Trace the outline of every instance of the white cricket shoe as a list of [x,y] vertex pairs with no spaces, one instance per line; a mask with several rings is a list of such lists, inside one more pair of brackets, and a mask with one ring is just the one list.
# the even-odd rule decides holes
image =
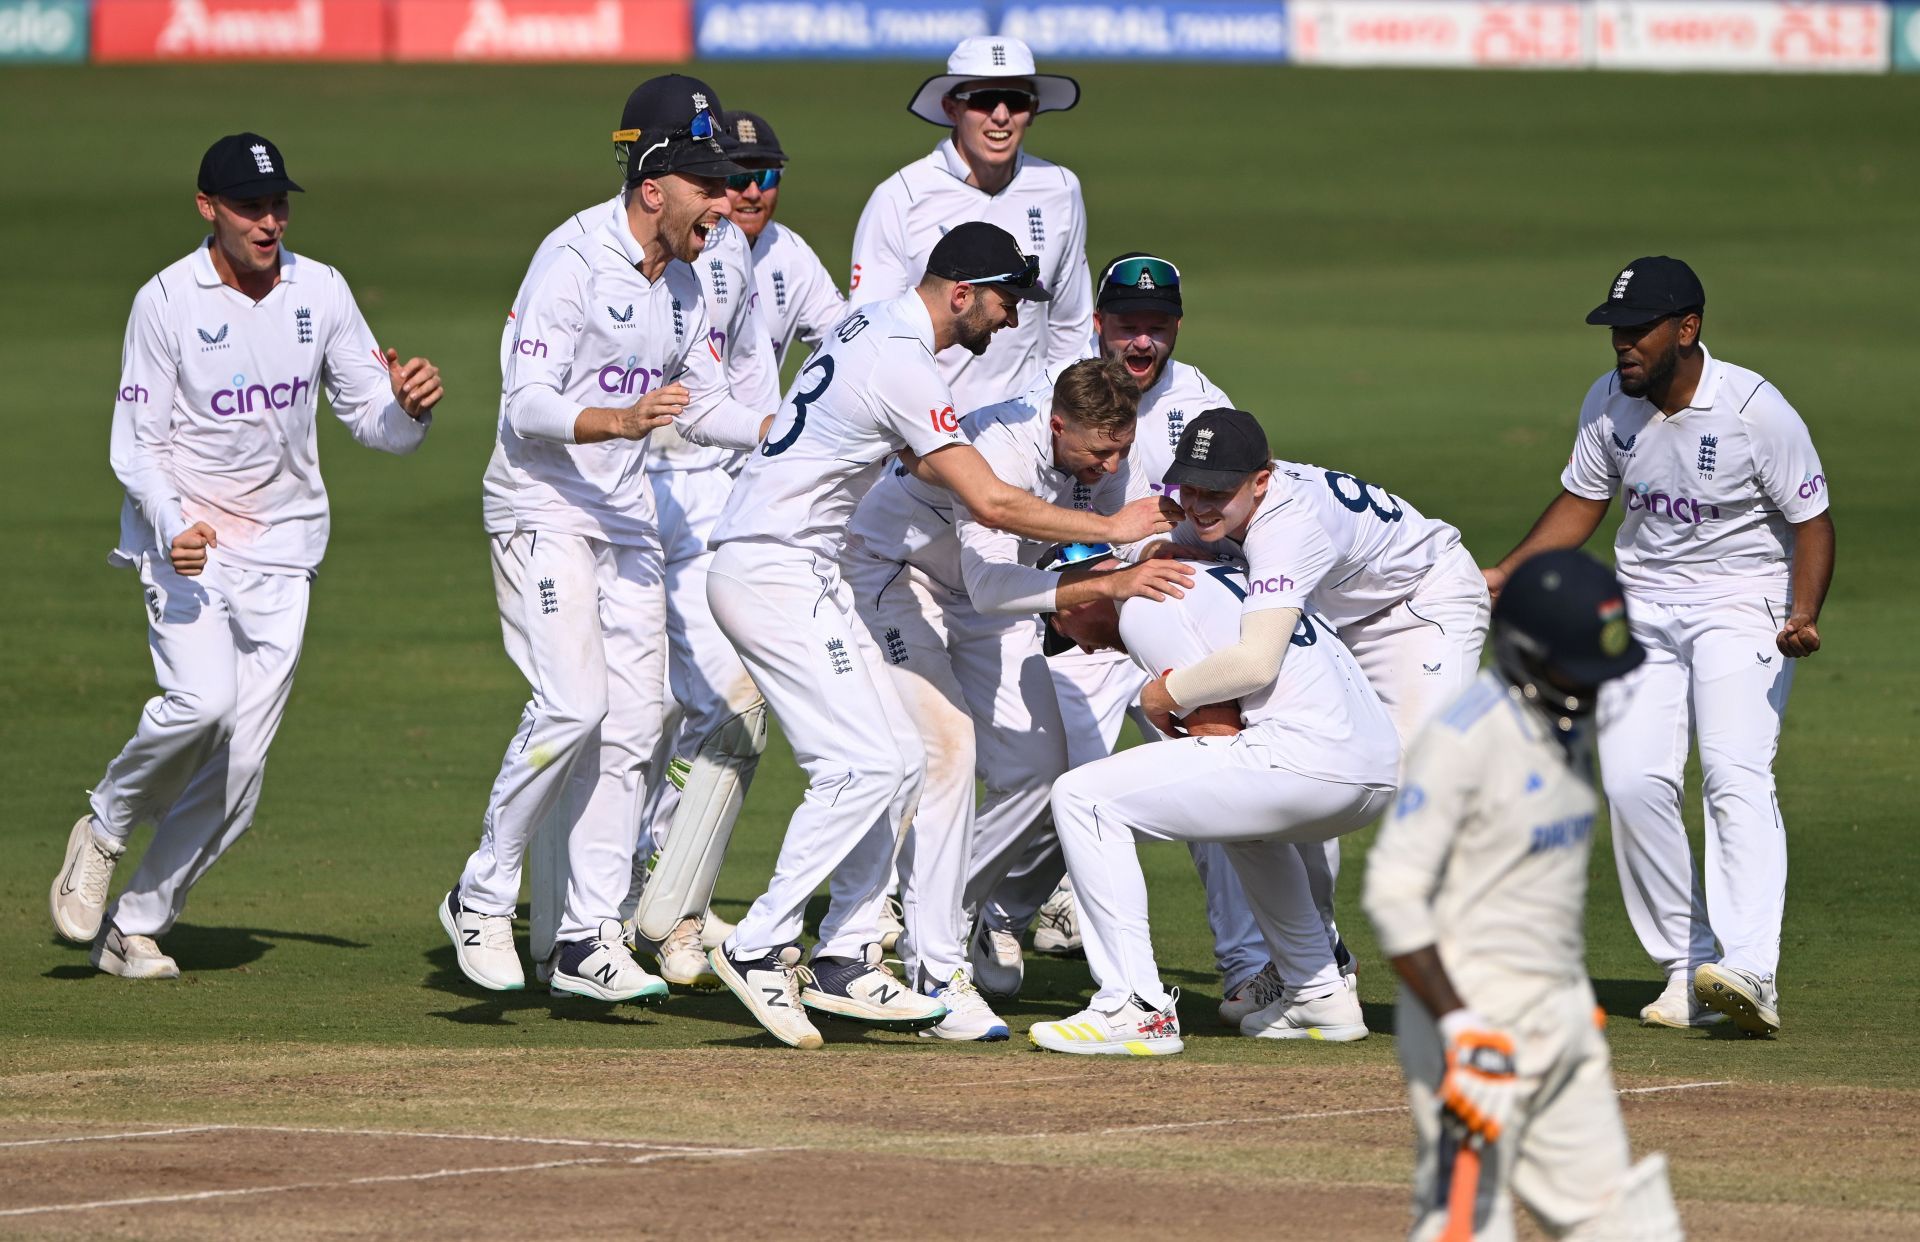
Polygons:
[[667,983],[640,967],[626,943],[619,920],[602,919],[594,939],[558,942],[549,987],[551,995],[573,995],[608,1002],[638,1001],[644,1003],[665,997],[668,993]]
[[91,963],[105,973],[132,979],[171,979],[179,977],[180,971],[174,959],[162,952],[153,938],[142,935],[123,935],[117,927],[107,923],[94,943],[90,955]]
[[947,1013],[945,1005],[936,999],[919,994],[882,965],[883,954],[879,943],[868,943],[860,958],[816,957],[810,964],[809,979],[799,998],[810,1009],[892,1030],[918,1030],[938,1023]]
[[789,945],[774,955],[748,960],[733,959],[723,946],[709,951],[709,961],[720,981],[742,1001],[760,1024],[777,1039],[793,1048],[818,1049],[824,1041],[805,1013],[800,998],[801,983],[808,973],[800,964],[800,948]]
[[1083,939],[1078,927],[1077,909],[1070,877],[1064,877],[1037,913],[1033,935],[1034,951],[1053,955],[1068,955],[1081,951]]
[[1281,997],[1265,1007],[1247,1015],[1240,1024],[1241,1033],[1249,1037],[1279,1039],[1301,1039],[1332,1042],[1350,1042],[1365,1039],[1369,1034],[1357,994],[1341,983],[1327,994],[1310,999],[1301,999],[1297,989],[1288,989]]
[[1135,995],[1119,1010],[1109,1014],[1090,1007],[1064,1020],[1035,1023],[1028,1032],[1032,1045],[1047,1050],[1079,1055],[1165,1056],[1180,1053],[1184,1049],[1177,1013],[1178,989],[1174,989],[1164,1009],[1157,1009]]
[[440,922],[454,945],[458,966],[469,980],[487,989],[501,991],[522,990],[525,985],[523,969],[514,945],[511,917],[488,915],[467,909],[459,901],[457,888],[449,892],[439,906]]
[[1680,970],[1670,975],[1666,986],[1660,996],[1638,1011],[1642,1025],[1676,1028],[1706,1027],[1726,1022],[1726,1015],[1713,1010],[1695,994],[1690,971]]
[[1218,1006],[1218,1015],[1223,1024],[1236,1029],[1248,1015],[1269,1005],[1281,998],[1286,987],[1270,961],[1261,970],[1224,998]]
[[716,914],[709,906],[703,914],[700,929],[700,944],[703,951],[708,951],[721,947],[737,926],[725,920]]
[[1779,1031],[1778,994],[1773,974],[1762,975],[1721,964],[1705,964],[1694,972],[1693,993],[1700,1002],[1730,1019],[1739,1030],[1752,1036],[1771,1037]]
[[898,943],[905,931],[903,906],[897,897],[890,895],[885,898],[879,919],[879,923],[881,934],[880,945],[883,952],[893,952],[897,950]]
[[643,940],[639,945],[656,958],[660,975],[668,984],[699,989],[716,989],[722,985],[713,970],[701,943],[701,916],[690,916],[681,920],[665,940],[656,945]]
[[1012,998],[1019,994],[1024,978],[1024,960],[1020,942],[1013,933],[989,927],[983,919],[977,922],[969,946],[969,957],[974,980],[980,991],[991,995]]
[[74,943],[91,944],[100,932],[114,867],[125,848],[123,843],[116,850],[103,845],[93,829],[94,816],[89,812],[80,817],[71,828],[61,870],[53,880],[50,893],[51,915],[57,934]]
[[933,996],[946,1007],[946,1014],[933,1026],[919,1031],[918,1035],[957,1041],[994,1042],[1007,1040],[1011,1034],[1008,1025],[992,1010],[963,969],[956,969],[948,983],[937,989]]

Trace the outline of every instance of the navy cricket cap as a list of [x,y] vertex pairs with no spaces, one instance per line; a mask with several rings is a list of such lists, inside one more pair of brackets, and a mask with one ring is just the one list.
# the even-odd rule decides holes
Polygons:
[[746,169],[783,169],[789,161],[770,124],[758,114],[742,110],[733,110],[726,113],[722,145],[729,157]]
[[1606,300],[1586,316],[1588,325],[1631,327],[1642,325],[1689,310],[1703,310],[1705,303],[1704,289],[1694,272],[1684,261],[1667,256],[1647,256],[1635,260],[1620,271],[1613,280]]
[[1011,234],[995,225],[982,221],[967,221],[948,230],[934,246],[927,264],[927,272],[938,277],[971,284],[994,284],[1023,301],[1049,302],[1053,295],[1039,281],[1039,263],[1037,257],[1024,254]]
[[680,74],[666,74],[648,80],[633,90],[626,102],[613,140],[624,156],[629,185],[645,178],[680,173],[701,176],[730,176],[747,170],[731,159],[722,147],[721,105],[716,92],[700,79]]
[[1205,410],[1187,423],[1176,446],[1173,463],[1161,482],[1171,486],[1191,486],[1214,491],[1226,491],[1237,487],[1246,476],[1269,466],[1271,455],[1265,431],[1252,414],[1231,407]]
[[1630,633],[1624,593],[1613,571],[1578,548],[1536,554],[1517,567],[1501,591],[1491,616],[1495,629],[1513,637],[1525,654],[1578,686],[1592,687],[1626,674],[1643,662],[1647,653]]
[[220,137],[204,154],[198,171],[197,188],[201,193],[233,199],[261,198],[303,189],[288,177],[279,150],[271,141],[256,133],[244,132]]

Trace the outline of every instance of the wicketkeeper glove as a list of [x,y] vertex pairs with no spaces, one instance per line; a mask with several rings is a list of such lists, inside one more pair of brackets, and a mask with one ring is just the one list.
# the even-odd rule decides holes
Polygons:
[[1439,1024],[1446,1043],[1446,1071],[1438,1089],[1442,1106],[1476,1139],[1488,1143],[1498,1141],[1515,1107],[1519,1091],[1512,1038],[1469,1010],[1460,1009],[1443,1016]]

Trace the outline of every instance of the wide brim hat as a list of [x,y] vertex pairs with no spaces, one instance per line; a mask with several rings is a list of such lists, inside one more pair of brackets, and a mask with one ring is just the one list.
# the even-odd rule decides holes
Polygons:
[[1036,73],[1032,51],[1022,40],[996,36],[976,36],[963,40],[948,59],[948,72],[928,78],[914,94],[908,108],[917,117],[943,127],[952,127],[942,108],[942,101],[953,88],[968,82],[988,82],[1002,78],[1031,84],[1036,100],[1035,113],[1071,110],[1077,103],[1081,92],[1076,79],[1062,75]]

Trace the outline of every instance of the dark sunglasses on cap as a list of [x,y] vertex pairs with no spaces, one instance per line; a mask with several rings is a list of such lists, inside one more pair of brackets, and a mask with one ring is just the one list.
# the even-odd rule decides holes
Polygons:
[[990,113],[1003,103],[1011,114],[1032,111],[1037,105],[1036,97],[1029,92],[1004,88],[977,88],[969,90],[952,92],[950,97],[959,101],[971,110]]
[[762,191],[772,190],[780,184],[782,173],[781,169],[765,169],[746,173],[732,175],[727,178],[727,188],[734,191],[744,191],[751,184],[757,184]]
[[1149,257],[1134,257],[1116,261],[1102,277],[1102,288],[1112,289],[1129,288],[1143,293],[1163,290],[1177,290],[1180,286],[1180,272],[1174,265],[1161,259]]
[[964,283],[972,285],[1003,284],[1022,289],[1031,288],[1038,282],[1040,274],[1040,265],[1038,257],[1033,255],[1024,255],[1024,268],[1017,272],[995,275],[967,278]]
[[[687,127],[672,131],[646,149],[632,164],[636,167],[644,167],[645,161],[655,151],[681,140],[712,141],[719,127],[710,108],[701,106]],[[642,136],[642,131],[634,128],[613,131],[612,140],[623,153],[630,152],[632,144],[636,144]]]

